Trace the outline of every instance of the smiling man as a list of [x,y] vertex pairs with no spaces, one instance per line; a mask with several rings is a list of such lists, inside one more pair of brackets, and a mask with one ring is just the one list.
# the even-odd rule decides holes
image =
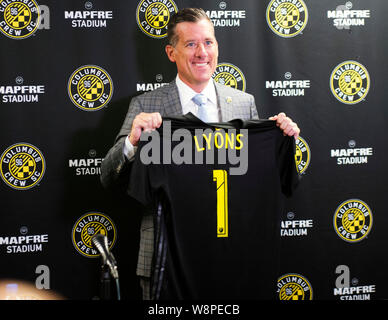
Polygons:
[[[177,76],[170,84],[153,91],[145,93],[132,99],[125,120],[113,146],[109,151],[101,165],[101,182],[107,189],[119,185],[127,186],[129,181],[129,174],[141,133],[146,130],[153,130],[161,126],[163,116],[175,116],[185,114],[190,112],[206,122],[225,122],[234,119],[259,119],[253,95],[216,83],[212,78],[218,59],[218,46],[212,22],[202,9],[189,8],[181,10],[170,19],[168,26],[168,44],[165,49],[167,55],[170,61],[176,64],[177,70]],[[144,214],[142,221],[140,245],[137,273],[141,278],[144,299],[149,299],[149,280],[151,273],[154,234],[152,209],[148,214]],[[285,135],[298,137],[300,131],[297,125],[283,113],[281,113],[269,119],[274,120]],[[199,92],[203,95],[203,106],[198,105],[195,98]],[[206,120],[200,116],[204,109],[206,113]]]
[[196,92],[201,92],[208,84],[217,65],[218,57],[218,44],[214,34],[214,30],[208,19],[203,19],[196,22],[182,22],[172,26],[173,30],[169,30],[172,34],[170,44],[166,46],[166,52],[169,59],[177,65],[179,77],[186,85],[190,87]]

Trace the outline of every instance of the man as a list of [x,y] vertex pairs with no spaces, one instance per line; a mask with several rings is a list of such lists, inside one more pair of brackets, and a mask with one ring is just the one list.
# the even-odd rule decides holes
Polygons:
[[[213,24],[203,10],[190,8],[181,10],[170,19],[168,27],[168,44],[165,49],[167,55],[170,61],[176,63],[178,76],[169,85],[133,98],[123,125],[116,139],[115,145],[110,149],[101,166],[101,182],[106,187],[110,187],[123,181],[128,184],[130,168],[142,131],[153,130],[161,126],[162,116],[186,114],[190,112],[199,117],[200,107],[191,99],[198,93],[203,93],[206,98],[206,110],[207,122],[227,121],[238,118],[243,120],[252,119],[259,119],[253,95],[224,86],[211,79],[217,65],[218,57],[218,44],[215,36]],[[149,278],[151,274],[151,266],[153,250],[153,226],[152,209],[149,214],[145,214],[142,221],[139,257],[137,269],[137,273],[141,278],[141,284],[143,291],[143,299],[149,299]],[[282,112],[269,120],[275,120],[284,135],[298,137],[300,130],[296,124]]]

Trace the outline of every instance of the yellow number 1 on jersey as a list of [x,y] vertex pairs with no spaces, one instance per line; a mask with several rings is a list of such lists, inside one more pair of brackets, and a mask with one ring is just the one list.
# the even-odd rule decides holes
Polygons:
[[217,193],[217,237],[228,237],[228,195],[227,172],[224,170],[213,170],[213,179],[216,183]]

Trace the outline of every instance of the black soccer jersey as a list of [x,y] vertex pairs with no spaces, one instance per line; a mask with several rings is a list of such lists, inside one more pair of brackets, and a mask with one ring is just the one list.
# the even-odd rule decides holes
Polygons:
[[140,141],[133,165],[129,194],[144,204],[160,203],[155,218],[155,250],[153,263],[152,294],[153,299],[274,299],[276,290],[279,242],[279,216],[282,211],[284,196],[290,196],[297,184],[298,178],[294,157],[295,144],[293,138],[284,136],[273,120],[255,120],[247,121],[235,120],[225,123],[207,124],[190,115],[163,119],[163,126],[149,136],[149,141]]

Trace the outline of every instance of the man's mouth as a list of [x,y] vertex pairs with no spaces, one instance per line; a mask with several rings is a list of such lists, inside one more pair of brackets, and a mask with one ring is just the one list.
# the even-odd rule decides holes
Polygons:
[[205,63],[194,63],[195,66],[199,67],[203,67],[208,65],[208,62],[203,62]]

